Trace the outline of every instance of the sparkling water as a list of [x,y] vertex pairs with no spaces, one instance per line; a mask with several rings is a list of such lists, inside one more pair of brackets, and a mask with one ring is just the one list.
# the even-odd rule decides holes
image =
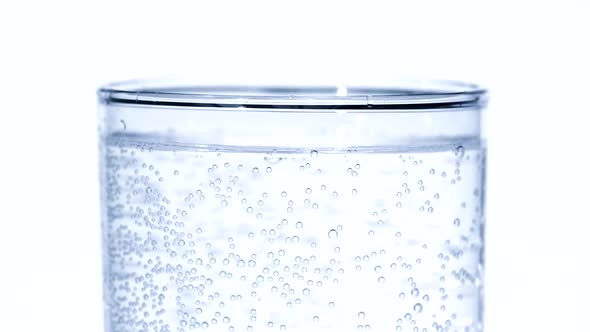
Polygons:
[[106,323],[108,331],[176,332],[198,330],[221,331],[477,331],[481,329],[482,296],[483,232],[482,203],[485,151],[479,141],[414,148],[393,148],[345,150],[294,150],[226,149],[222,147],[196,148],[168,145],[150,145],[122,137],[108,137],[103,182],[106,206],[106,218],[103,225],[105,280]]

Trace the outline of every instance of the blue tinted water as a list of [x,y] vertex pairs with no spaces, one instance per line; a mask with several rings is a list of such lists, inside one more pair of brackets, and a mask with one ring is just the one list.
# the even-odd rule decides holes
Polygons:
[[325,151],[308,150],[276,152],[178,148],[149,145],[113,137],[106,146],[106,165],[103,183],[107,212],[103,225],[107,330],[112,331],[281,331],[479,331],[481,324],[482,255],[483,251],[482,185],[485,150],[476,142],[460,145],[443,145],[413,150]]

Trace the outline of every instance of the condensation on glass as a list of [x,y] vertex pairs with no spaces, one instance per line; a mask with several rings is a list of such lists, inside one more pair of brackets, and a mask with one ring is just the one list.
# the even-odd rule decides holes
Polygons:
[[101,185],[105,324],[107,331],[200,331],[481,331],[483,318],[484,212],[486,149],[482,128],[487,92],[475,85],[455,82],[403,81],[383,86],[198,86],[176,82],[141,81],[112,84],[99,89]]

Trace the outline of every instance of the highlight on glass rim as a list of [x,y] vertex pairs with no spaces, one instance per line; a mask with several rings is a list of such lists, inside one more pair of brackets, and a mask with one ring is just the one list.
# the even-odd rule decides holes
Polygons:
[[483,321],[484,212],[486,147],[482,121],[488,97],[487,91],[473,84],[442,81],[399,81],[387,86],[201,86],[183,82],[135,81],[108,85],[99,90],[104,301],[106,332],[268,331],[463,331],[482,331]]

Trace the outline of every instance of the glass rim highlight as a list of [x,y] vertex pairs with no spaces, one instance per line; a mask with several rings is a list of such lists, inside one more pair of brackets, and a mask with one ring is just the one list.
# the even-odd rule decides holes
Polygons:
[[253,112],[357,112],[361,113],[459,111],[481,111],[487,105],[488,91],[484,88],[475,84],[456,81],[426,80],[399,80],[387,85],[371,86],[321,85],[196,85],[176,80],[135,80],[114,83],[103,86],[98,91],[100,102],[104,104],[125,106],[200,109],[211,109]]

